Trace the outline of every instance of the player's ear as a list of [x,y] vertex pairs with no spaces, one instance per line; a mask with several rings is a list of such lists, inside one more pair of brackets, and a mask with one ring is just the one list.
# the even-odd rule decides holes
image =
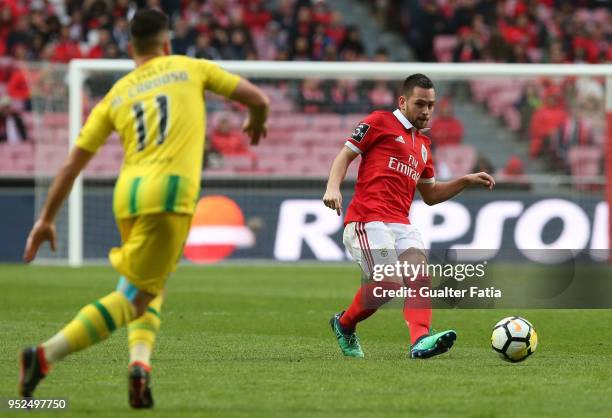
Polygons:
[[398,99],[398,107],[403,113],[405,110],[407,101],[404,95],[400,95]]
[[165,55],[170,55],[172,52],[171,43],[169,37],[166,37],[163,44],[163,51]]
[[128,56],[133,58],[133,48],[132,43],[133,42],[129,41],[127,47]]

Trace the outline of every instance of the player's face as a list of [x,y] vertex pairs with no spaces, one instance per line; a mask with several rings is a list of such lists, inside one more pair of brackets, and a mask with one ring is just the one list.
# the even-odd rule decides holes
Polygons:
[[435,104],[435,91],[433,88],[429,89],[419,87],[415,87],[409,97],[401,96],[399,102],[401,111],[412,124],[414,126],[418,129],[423,129],[427,126],[432,116]]

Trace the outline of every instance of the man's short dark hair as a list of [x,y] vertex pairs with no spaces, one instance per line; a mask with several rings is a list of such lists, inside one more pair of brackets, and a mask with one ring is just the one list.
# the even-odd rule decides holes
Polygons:
[[411,95],[415,87],[421,87],[419,88],[429,89],[434,88],[433,82],[427,76],[423,74],[418,73],[409,76],[405,80],[402,86],[402,94],[408,97]]
[[160,46],[160,34],[168,29],[169,20],[167,15],[160,11],[155,9],[141,9],[136,12],[130,24],[130,33],[133,46],[138,53],[143,54],[147,54],[152,52]]

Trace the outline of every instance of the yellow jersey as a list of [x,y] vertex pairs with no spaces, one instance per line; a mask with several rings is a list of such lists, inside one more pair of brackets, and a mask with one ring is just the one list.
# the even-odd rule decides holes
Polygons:
[[93,154],[103,145],[113,130],[119,133],[124,151],[124,158],[118,180],[115,185],[113,207],[115,217],[119,219],[160,212],[193,213],[199,195],[206,126],[204,90],[209,90],[226,97],[231,96],[241,78],[224,70],[213,62],[176,55],[155,57],[118,80],[104,98],[95,106],[82,129],[75,145]]

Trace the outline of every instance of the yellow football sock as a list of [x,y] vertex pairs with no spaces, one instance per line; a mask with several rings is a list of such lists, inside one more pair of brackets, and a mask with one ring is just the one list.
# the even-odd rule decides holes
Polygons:
[[[101,299],[84,307],[70,323],[60,332],[68,342],[71,352],[79,351],[107,338],[114,330],[123,326],[130,322],[134,316],[133,307],[126,297],[120,292],[114,291]],[[52,342],[52,339],[45,344]]]
[[128,324],[128,341],[130,353],[130,364],[134,362],[139,362],[150,366],[150,359],[157,332],[159,331],[161,320],[161,306],[163,302],[163,296],[161,293],[151,301],[145,313]]

